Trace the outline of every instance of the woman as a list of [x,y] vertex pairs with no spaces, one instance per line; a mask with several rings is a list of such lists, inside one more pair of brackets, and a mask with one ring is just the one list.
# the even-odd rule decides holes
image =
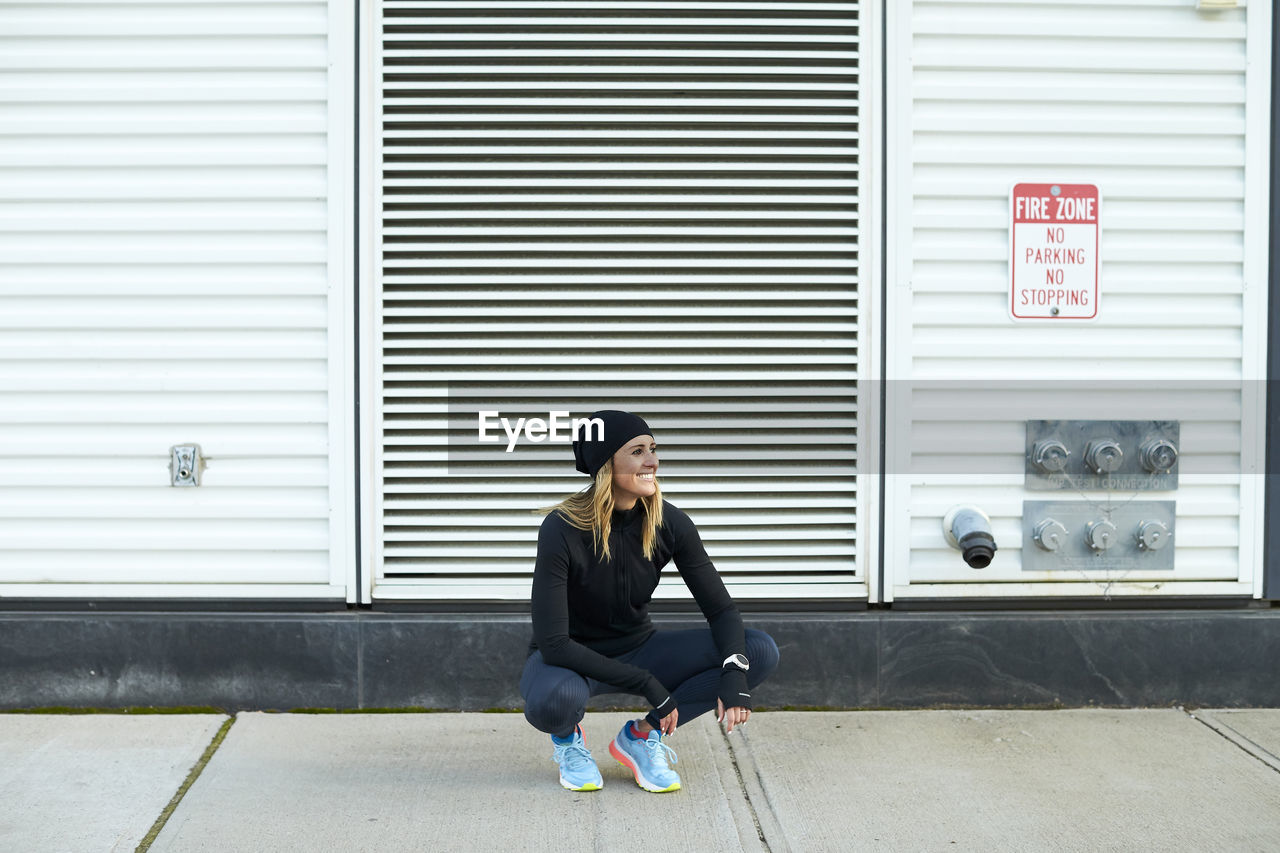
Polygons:
[[[573,791],[598,790],[604,782],[586,746],[580,725],[589,696],[620,691],[644,696],[653,709],[643,718],[627,722],[609,745],[610,754],[632,772],[639,787],[652,792],[678,791],[681,779],[670,767],[678,758],[662,738],[713,707],[730,732],[751,717],[750,689],[765,679],[778,664],[778,647],[765,632],[745,628],[688,515],[661,497],[657,479],[657,447],[646,421],[631,413],[609,410],[592,414],[604,424],[603,437],[590,427],[573,441],[577,470],[594,478],[588,487],[551,508],[540,528],[532,588],[533,637],[520,685],[528,722],[551,735],[562,786]],[[672,558],[708,622],[709,628],[658,632],[649,620],[648,605],[662,569]]]

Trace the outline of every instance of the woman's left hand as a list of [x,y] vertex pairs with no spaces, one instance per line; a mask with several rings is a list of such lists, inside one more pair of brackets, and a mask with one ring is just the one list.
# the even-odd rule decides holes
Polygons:
[[749,719],[751,712],[749,709],[738,706],[732,707],[726,710],[721,699],[717,698],[717,722],[728,722],[727,729],[727,733],[731,733],[736,725],[744,724]]

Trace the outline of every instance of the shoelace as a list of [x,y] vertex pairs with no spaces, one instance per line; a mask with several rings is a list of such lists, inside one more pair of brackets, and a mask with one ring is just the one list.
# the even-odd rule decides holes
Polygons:
[[667,758],[669,757],[671,765],[679,762],[674,750],[658,738],[654,738],[643,741],[644,746],[648,749],[651,754],[651,759],[657,767],[667,769]]
[[563,762],[571,771],[585,768],[592,760],[590,751],[580,742],[569,743],[555,746],[552,758],[558,763]]

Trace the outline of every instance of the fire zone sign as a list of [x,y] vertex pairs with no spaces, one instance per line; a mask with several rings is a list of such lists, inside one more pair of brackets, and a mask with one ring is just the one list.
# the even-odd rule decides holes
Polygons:
[[1091,320],[1099,317],[1100,192],[1095,184],[1018,183],[1011,190],[1011,213],[1010,314],[1013,320]]

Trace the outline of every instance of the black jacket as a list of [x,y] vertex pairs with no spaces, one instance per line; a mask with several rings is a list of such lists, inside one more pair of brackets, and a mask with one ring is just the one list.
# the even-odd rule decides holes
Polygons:
[[[655,631],[647,610],[662,568],[672,559],[710,626],[721,656],[746,652],[742,618],[711,561],[689,516],[670,502],[663,501],[663,524],[658,530],[654,558],[645,559],[642,548],[643,508],[639,501],[631,510],[613,512],[608,562],[593,552],[592,533],[575,528],[558,512],[549,513],[540,527],[531,596],[533,636],[529,651],[541,650],[544,661],[618,687],[620,691],[644,695],[654,707],[664,704],[670,692],[647,670],[611,659],[641,646]],[[731,668],[722,675],[722,688],[730,688],[730,697],[746,689],[745,674]]]

